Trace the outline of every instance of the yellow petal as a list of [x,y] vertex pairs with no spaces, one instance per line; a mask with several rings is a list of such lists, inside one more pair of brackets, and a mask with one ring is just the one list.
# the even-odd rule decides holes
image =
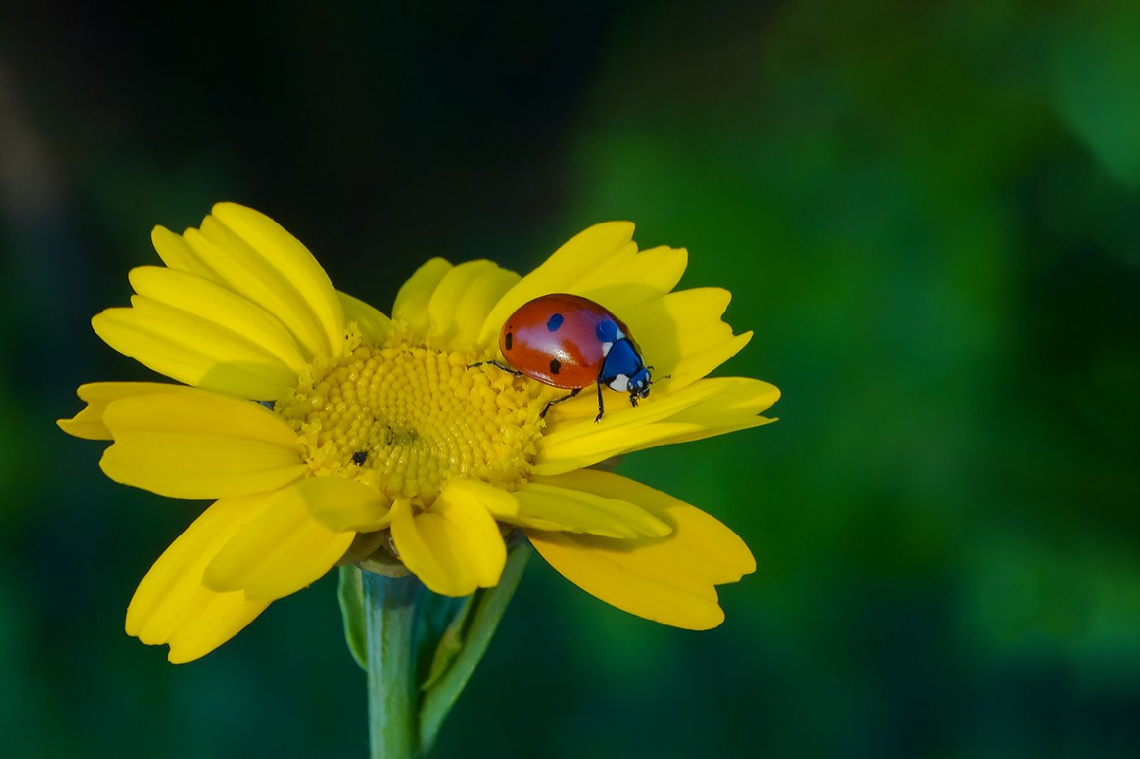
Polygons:
[[160,225],[153,228],[151,236],[152,243],[160,258],[167,267],[220,284],[224,284],[223,280],[192,250],[183,237]]
[[362,483],[337,477],[326,476],[305,479],[296,486],[311,515],[327,528],[335,532],[372,532],[386,527],[390,523],[389,502],[376,488]]
[[622,538],[642,536],[662,536],[669,533],[670,526],[635,504],[624,500],[597,495],[572,488],[561,487],[557,478],[534,477],[514,494],[518,510],[513,514],[492,512],[499,521],[542,530],[574,532]]
[[462,499],[472,501],[479,504],[497,520],[500,515],[507,516],[515,516],[518,512],[518,502],[513,493],[479,480],[464,480],[452,480],[447,486],[448,497],[452,499]]
[[705,402],[688,408],[671,417],[669,421],[682,427],[693,426],[698,428],[659,436],[645,445],[630,447],[629,451],[650,447],[688,442],[764,425],[777,421],[776,417],[766,417],[758,415],[773,405],[781,395],[777,387],[765,382],[748,378],[731,377],[707,379],[701,383],[715,383],[724,387],[726,391]]
[[259,349],[259,353],[266,353],[277,358],[281,363],[297,374],[307,365],[295,340],[279,320],[256,305],[214,282],[179,271],[160,267],[140,267],[130,271],[131,284],[139,295],[181,312],[188,313],[206,320]]
[[479,587],[491,587],[498,583],[506,560],[505,544],[494,520],[481,504],[462,493],[445,490],[436,500],[430,512],[415,514],[407,501],[400,500],[393,503],[391,528],[393,540],[403,562],[429,589],[438,594],[457,597],[471,594]]
[[575,287],[576,292],[603,305],[620,315],[633,314],[641,304],[661,298],[675,287],[687,267],[688,253],[684,248],[677,249],[662,246],[641,251],[623,249],[621,254],[612,256],[592,274],[587,274]]
[[250,600],[240,593],[217,594],[203,588],[202,593],[207,594],[207,600],[194,618],[187,621],[166,641],[169,645],[168,661],[174,664],[186,663],[201,658],[232,638],[265,610],[271,602],[266,600]]
[[488,344],[478,344],[482,326],[488,314],[498,303],[504,294],[522,278],[517,273],[495,266],[495,268],[486,272],[468,288],[455,308],[455,321],[461,326],[455,342],[460,346],[477,345],[482,348],[492,350],[497,348],[497,336]]
[[319,355],[337,355],[343,337],[344,317],[340,302],[326,272],[305,246],[275,221],[257,211],[234,203],[225,202],[216,204],[213,209],[213,217],[231,230],[263,258],[265,262],[275,268],[298,294],[323,330],[330,351]]
[[373,347],[381,345],[386,341],[391,331],[390,319],[384,314],[365,302],[339,291],[338,295],[344,312],[346,321],[355,322],[366,342]]
[[115,441],[104,453],[99,466],[115,481],[176,498],[213,498],[253,494],[275,490],[299,478],[305,470],[296,436],[286,423],[260,404],[191,389],[180,392],[160,392],[110,401],[103,414],[103,421]]
[[670,566],[674,568],[678,577],[696,577],[698,581],[719,584],[734,582],[756,570],[756,560],[742,539],[706,512],[647,485],[611,472],[587,469],[544,479],[562,487],[634,503],[671,527],[673,531],[665,540],[638,540],[637,545],[662,547],[679,541],[685,545],[685,555],[672,561]]
[[89,405],[71,419],[57,420],[57,425],[65,432],[76,437],[93,440],[111,440],[113,436],[102,420],[108,403],[123,398],[154,393],[179,392],[192,389],[163,383],[122,382],[85,383],[77,389],[77,396]]
[[658,536],[668,534],[671,527],[639,506],[624,500],[601,496],[575,489],[562,487],[558,478],[535,477],[518,491],[510,492],[476,480],[456,480],[449,485],[449,493],[476,501],[499,522],[539,530],[576,532],[615,537]]
[[392,317],[406,324],[419,334],[426,332],[429,324],[428,307],[435,289],[440,282],[453,267],[449,262],[441,258],[433,258],[424,263],[400,289],[395,299],[392,311]]
[[[557,406],[551,411],[548,430],[539,442],[536,465],[543,467],[558,461],[589,462],[569,467],[565,471],[598,462],[634,447],[642,447],[660,436],[691,432],[699,422],[690,420],[680,426],[670,424],[675,414],[705,402],[725,392],[724,386],[709,382],[695,384],[674,392],[663,390],[652,395],[634,408],[629,405],[627,396],[602,388],[607,401],[605,415],[599,423],[594,421],[597,411],[596,397],[578,398],[559,405],[573,407],[564,411]],[[539,474],[553,473],[544,469]]]
[[724,620],[713,585],[732,582],[755,569],[755,561],[743,541],[715,519],[693,507],[656,490],[611,473],[585,470],[558,478],[569,487],[577,487],[590,492],[625,498],[652,512],[672,526],[674,532],[667,537],[620,540],[593,536],[527,531],[533,545],[555,569],[587,592],[629,613],[666,624],[691,629],[708,629]]
[[506,546],[499,528],[490,514],[477,502],[445,488],[432,505],[430,512],[440,516],[449,523],[462,538],[456,546],[456,555],[461,556],[474,576],[477,587],[492,587],[499,582],[506,560]]
[[313,517],[300,486],[291,486],[267,496],[268,506],[260,515],[241,528],[224,545],[204,570],[204,585],[219,592],[244,591],[246,598],[272,600],[292,593],[312,583],[328,572],[348,548],[355,536],[353,532],[336,532],[325,527]]
[[[161,259],[170,268],[206,279],[245,297],[279,318],[298,340],[308,357],[324,355],[339,346],[341,321],[337,313],[338,303],[327,303],[331,286],[324,271],[303,246],[274,222],[255,211],[228,202],[214,207],[215,215],[221,218],[209,217],[202,223],[209,236],[190,228],[183,237],[159,226],[152,231],[152,241]],[[305,297],[313,297],[314,304],[305,304]],[[255,249],[257,245],[267,245],[268,249]]]
[[646,363],[655,367],[655,376],[669,375],[672,386],[679,389],[703,377],[743,348],[751,339],[751,332],[735,336],[730,326],[721,319],[731,299],[730,292],[717,288],[699,288],[670,293],[658,300],[631,311],[625,321],[643,350]]
[[[481,327],[489,312],[501,298],[520,278],[517,274],[501,268],[490,261],[480,260],[463,263],[451,268],[437,284],[428,303],[429,327],[433,333],[439,337],[444,345],[458,349],[469,349],[476,345]],[[497,333],[493,344],[497,346]]]
[[[321,316],[333,308],[324,303],[311,304],[305,300],[310,291],[322,289],[321,284],[302,281],[310,267],[289,265],[294,262],[279,259],[277,250],[256,250],[231,229],[213,217],[209,216],[203,221],[201,230],[187,229],[183,237],[195,256],[216,273],[217,280],[226,287],[276,317],[294,337],[306,358],[338,355],[342,344],[344,323],[339,302],[323,270],[313,261],[329,291],[328,296],[334,303],[340,318]],[[324,318],[333,319],[332,323],[325,323]]]
[[150,645],[170,644],[169,660],[176,663],[189,661],[201,657],[228,640],[262,612],[269,604],[268,600],[250,601],[241,593],[218,593],[203,586],[202,577],[206,566],[221,547],[246,523],[260,514],[264,507],[262,496],[219,500],[209,507],[167,549],[143,578],[128,608],[125,625],[127,633]]
[[120,353],[136,359],[153,370],[186,384],[257,400],[273,400],[282,396],[297,383],[297,371],[278,356],[249,339],[240,332],[201,316],[182,311],[141,296],[134,296],[132,308],[108,309],[92,318],[92,325],[101,339]]
[[585,295],[576,289],[584,280],[588,285],[592,273],[618,256],[629,256],[636,253],[636,246],[632,241],[634,225],[628,222],[610,222],[594,225],[579,233],[563,245],[542,264],[516,284],[499,302],[486,318],[480,331],[479,343],[483,345],[494,344],[507,317],[524,304],[542,295],[565,292]]
[[[593,423],[596,406],[587,406],[587,415],[576,409],[567,412],[569,418],[557,416],[558,407],[551,411],[550,430],[538,443],[538,454],[532,472],[541,475],[558,474],[589,466],[621,454],[684,440],[695,440],[774,421],[757,415],[778,400],[779,391],[770,384],[746,378],[705,379],[675,391],[668,386],[633,409],[624,404],[611,411],[612,406],[607,405],[606,415],[600,423]],[[620,395],[603,391],[620,401]],[[562,405],[578,404],[578,399]]]
[[671,585],[653,575],[653,571],[662,567],[658,562],[647,562],[633,550],[623,551],[616,546],[599,545],[599,541],[610,539],[564,533],[527,532],[533,546],[554,569],[585,591],[619,609],[646,619],[686,629],[708,629],[718,625],[725,619],[712,586],[691,586],[687,583]]
[[[675,374],[668,375],[674,389],[679,389],[706,377],[709,373],[742,350],[751,340],[753,333],[749,331],[684,353],[685,347],[678,347],[678,354],[672,354],[662,351],[662,366],[671,366]],[[659,370],[656,374],[663,375]]]

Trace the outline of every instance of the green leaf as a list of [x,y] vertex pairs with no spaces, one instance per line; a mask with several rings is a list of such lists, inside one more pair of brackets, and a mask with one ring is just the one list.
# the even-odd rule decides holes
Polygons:
[[424,685],[424,697],[421,715],[421,748],[426,752],[432,747],[441,726],[486,650],[495,631],[516,589],[526,563],[533,549],[526,541],[522,540],[511,548],[500,582],[494,587],[477,591],[458,613],[441,637],[435,652],[429,673]]
[[435,687],[454,662],[463,649],[463,637],[469,615],[475,604],[475,599],[479,596],[479,592],[466,598],[461,607],[457,610],[453,619],[441,635],[435,648],[426,679],[421,688],[426,692]]
[[339,567],[338,594],[346,643],[353,657],[361,668],[367,671],[367,648],[366,627],[361,570],[357,565],[347,565]]

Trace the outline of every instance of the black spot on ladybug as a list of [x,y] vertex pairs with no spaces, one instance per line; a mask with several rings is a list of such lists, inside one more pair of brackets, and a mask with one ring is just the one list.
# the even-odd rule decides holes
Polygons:
[[550,369],[552,374],[558,374],[560,370],[561,366],[560,362],[556,359],[552,359],[550,363]]
[[563,315],[560,313],[553,313],[548,320],[547,325],[546,325],[549,332],[555,332],[562,326],[564,319]]
[[504,343],[506,350],[511,350],[513,342],[513,333],[507,332],[504,337]]
[[353,453],[352,458],[353,463],[359,466],[363,465],[366,461],[368,457],[368,451],[362,450]]

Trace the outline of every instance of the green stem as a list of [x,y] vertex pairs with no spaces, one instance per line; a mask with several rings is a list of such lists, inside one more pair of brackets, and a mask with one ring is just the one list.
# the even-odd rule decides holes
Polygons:
[[415,759],[418,755],[419,711],[414,630],[417,602],[422,586],[416,576],[390,577],[363,570],[362,575],[367,647],[370,738],[372,759]]

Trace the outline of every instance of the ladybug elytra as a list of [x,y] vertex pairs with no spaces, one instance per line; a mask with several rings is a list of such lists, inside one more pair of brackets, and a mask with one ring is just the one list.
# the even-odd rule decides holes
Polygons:
[[597,385],[599,412],[594,422],[600,421],[604,413],[602,387],[607,386],[618,392],[628,392],[632,407],[649,394],[651,382],[650,367],[646,366],[640,351],[624,323],[604,307],[583,297],[567,294],[550,294],[529,301],[508,317],[500,333],[500,350],[510,367],[500,367],[551,386],[571,390],[569,395],[551,402],[547,407],[574,397],[584,388]]

